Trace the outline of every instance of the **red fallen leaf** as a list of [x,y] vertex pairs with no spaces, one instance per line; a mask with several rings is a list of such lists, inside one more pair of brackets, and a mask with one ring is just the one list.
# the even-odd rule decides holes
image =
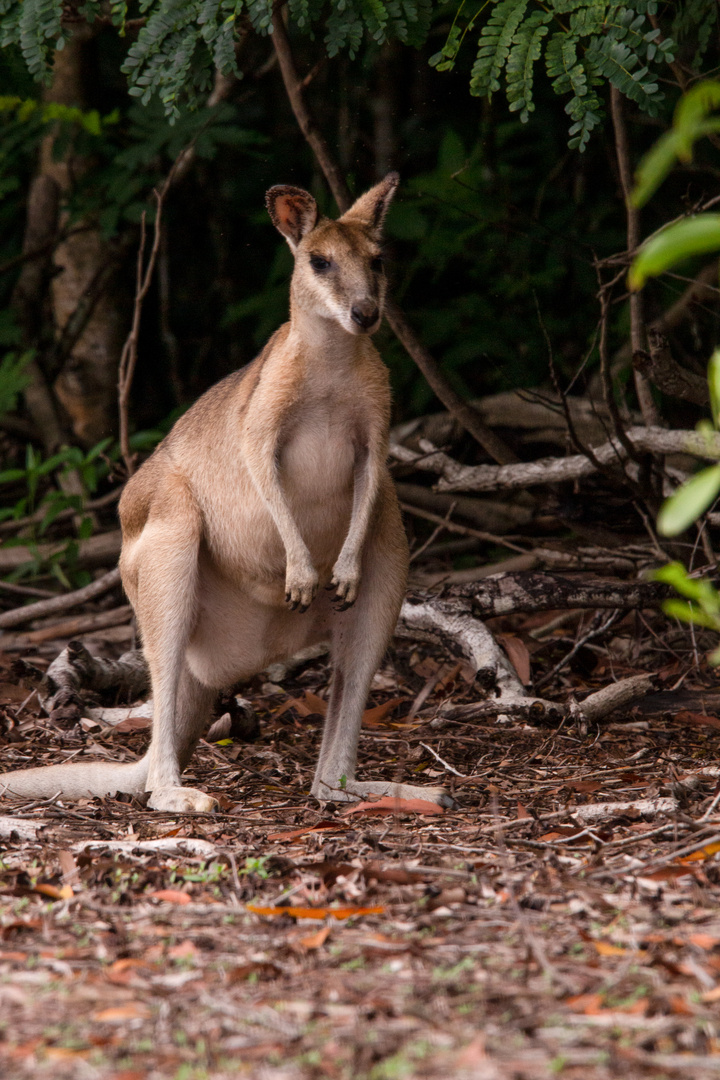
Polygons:
[[347,831],[347,827],[335,821],[322,821],[313,826],[280,832],[268,834],[266,840],[287,841],[292,840],[304,835],[317,832],[330,831]]
[[26,962],[30,954],[24,952],[7,950],[9,951],[0,951],[0,961],[11,962],[17,962],[22,963]]
[[525,686],[531,682],[531,666],[530,655],[526,645],[520,638],[509,634],[497,634],[496,637],[500,642],[512,664],[520,680]]
[[379,726],[396,707],[407,699],[402,697],[398,697],[389,700],[382,704],[366,710],[363,714],[362,723],[362,727],[374,727]]
[[571,996],[565,999],[564,1004],[573,1011],[587,1015],[594,1015],[602,1011],[603,1007],[603,995],[595,993],[585,993]]
[[366,814],[416,813],[423,814],[444,814],[444,809],[437,804],[428,800],[398,798],[391,796],[386,796],[372,802],[361,802],[349,807],[344,813],[345,817],[357,813]]
[[643,873],[641,877],[654,881],[670,881],[674,882],[685,877],[696,877],[697,871],[690,866],[673,864],[649,873]]
[[273,907],[248,904],[246,909],[258,915],[271,916],[289,916],[295,918],[321,919],[331,917],[339,920],[361,915],[382,914],[385,910],[384,906],[363,907],[352,905],[341,907]]
[[529,819],[531,816],[525,806],[523,806],[518,800],[517,805],[517,820],[525,819]]
[[119,1006],[110,1007],[92,1014],[91,1019],[97,1022],[116,1023],[120,1023],[129,1020],[149,1018],[150,1014],[149,1008],[142,1002],[131,1001]]
[[695,712],[688,710],[679,710],[675,715],[676,720],[697,726],[708,726],[716,729],[720,729],[720,719],[716,716]]
[[707,933],[698,932],[689,934],[687,938],[688,942],[693,945],[704,950],[712,950],[720,943],[720,939]]
[[166,889],[145,894],[159,900],[182,905],[190,903],[192,898],[189,894],[178,890]]
[[146,730],[152,726],[152,721],[148,718],[140,716],[130,716],[113,727],[113,732],[118,733],[125,733]]

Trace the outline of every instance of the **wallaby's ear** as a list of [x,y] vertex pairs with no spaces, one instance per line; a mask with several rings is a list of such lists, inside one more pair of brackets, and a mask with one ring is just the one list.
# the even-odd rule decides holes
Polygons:
[[390,172],[383,180],[357,199],[350,209],[339,219],[343,221],[354,221],[365,225],[375,232],[379,234],[390,203],[400,182],[400,178],[398,172]]
[[266,205],[273,224],[287,240],[294,253],[303,237],[315,227],[318,217],[318,209],[315,199],[304,189],[292,186],[278,185],[268,190],[265,197]]

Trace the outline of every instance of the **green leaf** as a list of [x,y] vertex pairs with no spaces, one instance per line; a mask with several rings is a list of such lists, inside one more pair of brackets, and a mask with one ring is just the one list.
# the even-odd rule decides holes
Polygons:
[[665,501],[659,512],[657,522],[658,532],[664,536],[675,536],[682,532],[701,516],[715,499],[720,491],[720,465],[714,465],[703,470],[693,477]]
[[720,629],[720,620],[708,614],[695,605],[678,599],[671,598],[663,602],[662,607],[664,613],[669,616],[691,624],[702,626],[716,630]]
[[720,427],[720,349],[715,349],[708,364],[708,383],[710,398],[711,410],[714,424],[716,429]]
[[633,263],[628,276],[629,287],[633,290],[641,289],[649,277],[657,276],[684,259],[694,256],[706,254],[720,249],[720,214],[702,214],[673,224],[655,234],[646,241]]

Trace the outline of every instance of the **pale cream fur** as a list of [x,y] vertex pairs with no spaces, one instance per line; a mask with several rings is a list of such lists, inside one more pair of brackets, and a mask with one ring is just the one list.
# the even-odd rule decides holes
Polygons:
[[395,492],[385,464],[390,414],[389,376],[369,336],[379,325],[385,291],[379,245],[383,218],[399,179],[392,174],[361,197],[338,222],[319,218],[314,199],[300,188],[278,187],[267,193],[268,210],[296,256],[291,289],[291,317],[252,364],[212,388],[178,421],[166,439],[127,485],[119,506],[124,538],[120,564],[123,582],[136,613],[151,674],[154,704],[153,736],[147,755],[135,764],[80,763],[10,773],[0,778],[0,790],[36,798],[150,791],[150,806],[167,811],[211,811],[216,801],[201,791],[181,787],[181,775],[205,726],[217,690],[252,675],[318,641],[330,639],[334,673],[324,735],[312,791],[318,798],[344,801],[378,793],[447,801],[442,789],[354,779],[361,720],[371,680],[391,636],[404,595],[408,555]]

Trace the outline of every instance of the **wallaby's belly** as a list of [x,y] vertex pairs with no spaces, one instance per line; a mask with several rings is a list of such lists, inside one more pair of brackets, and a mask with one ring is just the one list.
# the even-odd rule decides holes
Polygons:
[[250,677],[276,661],[286,659],[307,646],[327,639],[331,614],[329,598],[324,594],[317,596],[309,612],[291,612],[283,602],[284,588],[282,584],[249,580],[231,581],[204,557],[200,557],[197,596],[197,619],[186,654],[191,671],[203,684],[216,688]]

